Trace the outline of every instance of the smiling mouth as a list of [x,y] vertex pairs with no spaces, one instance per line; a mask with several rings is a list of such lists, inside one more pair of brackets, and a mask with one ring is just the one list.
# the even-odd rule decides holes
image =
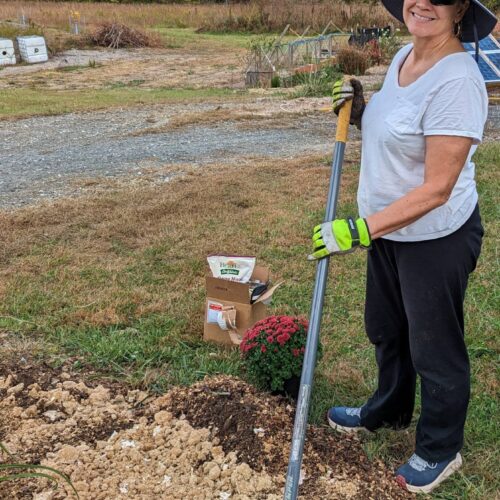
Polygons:
[[425,22],[429,22],[434,20],[434,18],[432,18],[421,16],[413,12],[411,12],[411,15],[416,19],[419,21]]

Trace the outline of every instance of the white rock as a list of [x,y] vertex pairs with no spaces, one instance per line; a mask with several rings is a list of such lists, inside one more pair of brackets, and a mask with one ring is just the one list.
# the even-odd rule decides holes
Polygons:
[[50,410],[45,412],[42,415],[49,419],[50,422],[54,422],[61,419],[65,417],[66,416],[62,413],[58,411],[54,410]]
[[135,441],[131,440],[123,439],[120,443],[122,449],[129,448],[135,448],[136,446],[136,445]]

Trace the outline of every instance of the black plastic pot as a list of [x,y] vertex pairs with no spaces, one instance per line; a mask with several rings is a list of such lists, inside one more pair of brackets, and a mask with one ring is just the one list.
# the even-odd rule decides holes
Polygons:
[[272,394],[277,395],[288,396],[297,401],[300,387],[300,376],[292,376],[292,377],[284,381],[283,386],[283,390],[273,391]]

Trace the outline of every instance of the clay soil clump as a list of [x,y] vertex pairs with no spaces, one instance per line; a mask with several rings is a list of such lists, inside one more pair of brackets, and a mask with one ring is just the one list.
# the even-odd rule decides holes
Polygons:
[[[160,397],[105,381],[90,383],[83,372],[73,373],[70,363],[57,369],[24,361],[23,363],[0,363],[0,439],[14,457],[2,455],[0,460],[40,464],[56,468],[69,475],[82,500],[132,499],[143,500],[156,498],[169,499],[278,499],[282,497],[292,431],[294,409],[285,398],[264,395],[239,379],[223,376],[207,379],[188,388],[176,388]],[[402,499],[410,497],[391,480],[391,474],[381,462],[369,462],[357,438],[338,436],[328,429],[310,427],[305,449],[301,490],[302,498],[354,499]],[[56,490],[45,480],[24,479],[0,484],[0,498],[47,500],[60,500],[73,497],[62,481]]]

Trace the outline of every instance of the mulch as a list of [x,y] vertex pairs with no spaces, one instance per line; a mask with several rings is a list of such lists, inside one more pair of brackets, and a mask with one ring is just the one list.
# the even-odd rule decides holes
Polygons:
[[[262,394],[243,381],[232,377],[218,376],[185,388],[174,388],[165,398],[165,408],[178,418],[184,416],[194,428],[209,428],[219,440],[225,452],[237,451],[239,459],[258,471],[265,470],[271,474],[285,477],[289,458],[289,448],[292,438],[295,409],[289,401],[282,397]],[[309,426],[304,450],[303,465],[305,476],[300,491],[305,498],[313,498],[324,491],[319,485],[318,478],[328,475],[332,478],[347,478],[361,484],[357,497],[361,499],[404,499],[413,497],[397,485],[390,470],[380,461],[370,461],[357,437],[339,434],[326,427]]]

